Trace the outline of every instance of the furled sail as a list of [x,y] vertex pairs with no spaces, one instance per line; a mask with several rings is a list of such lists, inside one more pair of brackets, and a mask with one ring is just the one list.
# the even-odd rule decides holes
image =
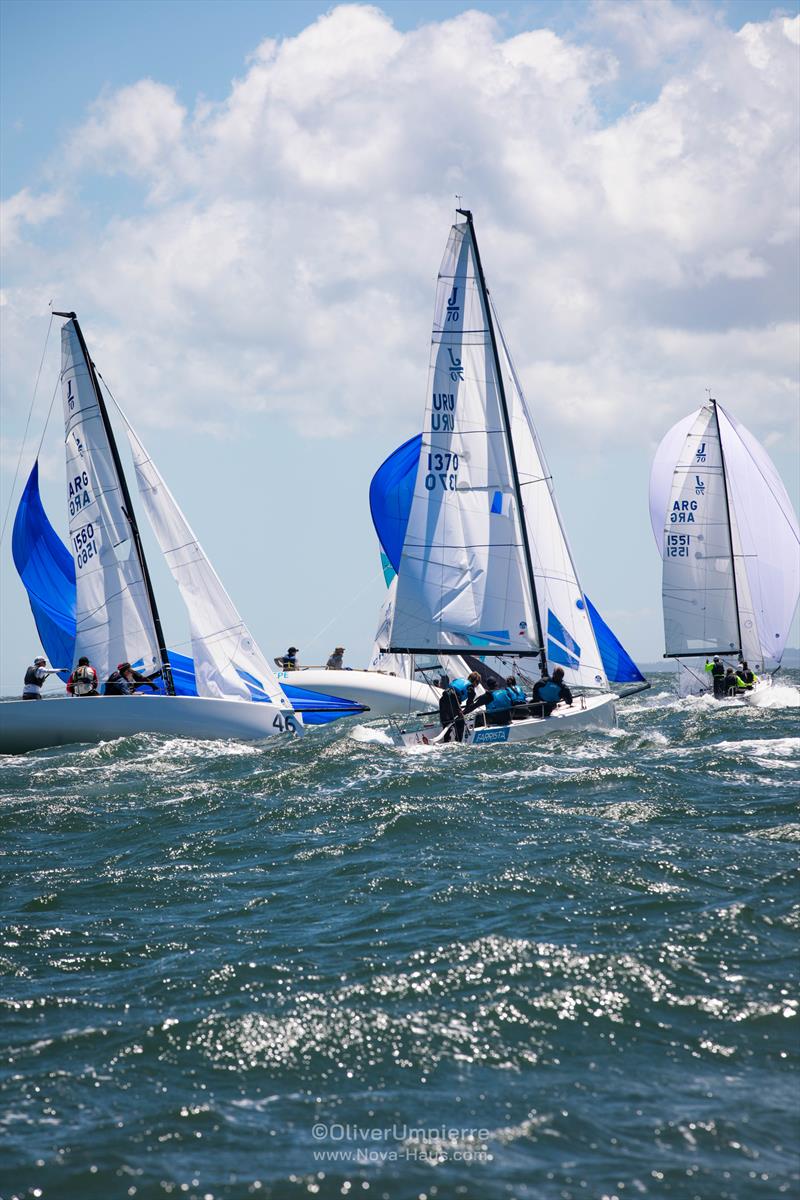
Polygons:
[[154,532],[186,606],[189,618],[192,642],[192,654],[197,691],[200,696],[249,700],[252,694],[245,677],[253,677],[273,704],[291,708],[273,672],[245,624],[163,479],[133,429],[128,424],[128,432],[139,491]]
[[124,503],[123,491],[104,418],[74,318],[62,326],[62,390],[64,411],[69,525],[69,547],[74,561],[76,581],[76,655],[87,655],[103,680],[121,661],[142,661],[146,671],[158,667],[161,661],[153,614]]

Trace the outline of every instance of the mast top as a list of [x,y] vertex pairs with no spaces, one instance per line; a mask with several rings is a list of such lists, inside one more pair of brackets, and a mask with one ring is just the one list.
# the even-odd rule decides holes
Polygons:
[[52,310],[52,315],[74,320],[77,319],[77,315],[74,311],[68,312],[64,312]]

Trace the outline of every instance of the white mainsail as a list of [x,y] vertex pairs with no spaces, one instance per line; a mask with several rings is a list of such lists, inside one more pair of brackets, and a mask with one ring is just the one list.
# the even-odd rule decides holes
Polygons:
[[292,709],[264,655],[253,638],[170,491],[136,433],[126,421],[139,492],[156,537],[185,604],[189,618],[197,693],[203,697],[250,700],[252,694],[244,676],[250,677],[274,704],[287,709]]
[[75,565],[76,587],[76,657],[87,655],[102,681],[123,661],[142,662],[146,671],[160,665],[158,640],[142,570],[125,510],[121,483],[88,364],[74,320],[68,320],[62,328],[62,391],[64,412],[70,547]]
[[[550,480],[516,375],[501,336],[497,347],[508,412],[507,430],[487,307],[481,283],[470,222],[452,227],[439,275],[434,312],[428,392],[419,465],[401,559],[391,633],[391,647],[440,650],[445,646],[468,648],[477,655],[507,652],[530,655],[541,648],[535,607],[537,600],[548,661],[563,666],[568,680],[592,688],[607,686],[601,659],[554,502]],[[526,561],[525,532],[531,552],[535,592]],[[516,457],[518,481],[511,460],[511,445]],[[518,488],[523,498],[524,513],[517,503]]]
[[789,497],[769,457],[755,438],[716,401],[711,401],[671,428],[660,444],[653,463],[650,485],[651,522],[663,560],[663,593],[666,652],[671,657],[691,656],[681,664],[681,691],[706,691],[702,655],[717,653],[733,664],[740,654],[758,674],[778,667],[800,593],[800,533]]
[[741,642],[727,498],[717,417],[712,403],[699,410],[684,442],[674,469],[669,499],[663,517],[663,605],[666,653],[672,657],[739,653]]

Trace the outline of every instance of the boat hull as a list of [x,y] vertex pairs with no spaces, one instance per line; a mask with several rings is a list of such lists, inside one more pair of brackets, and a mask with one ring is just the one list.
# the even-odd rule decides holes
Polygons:
[[371,715],[386,716],[429,710],[438,707],[441,691],[433,686],[416,681],[375,671],[357,670],[329,670],[322,668],[301,668],[299,671],[279,672],[279,680],[309,691],[354,701],[367,706]]
[[54,746],[97,742],[144,733],[210,740],[258,741],[279,733],[303,732],[302,721],[291,711],[271,704],[198,697],[152,696],[57,698],[34,701],[8,701],[0,704],[0,754],[18,754]]
[[[616,726],[616,694],[604,693],[598,696],[579,697],[572,706],[559,705],[548,718],[531,718],[500,726],[486,725],[483,713],[467,719],[462,745],[475,746],[524,742],[576,730],[612,728]],[[442,733],[442,726],[437,723],[413,730],[396,729],[392,735],[396,745],[406,747],[433,744]]]

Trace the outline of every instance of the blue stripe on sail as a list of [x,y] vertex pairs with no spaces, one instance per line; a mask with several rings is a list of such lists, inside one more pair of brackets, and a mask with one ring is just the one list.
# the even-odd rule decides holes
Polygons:
[[553,611],[548,609],[548,627],[547,629],[548,637],[556,640],[577,658],[580,659],[581,648],[554,613]]
[[568,668],[574,669],[578,669],[580,664],[580,660],[551,638],[548,638],[547,647],[547,657],[549,661]]
[[584,596],[606,675],[610,682],[617,683],[646,682],[645,677],[593,605],[588,596]]
[[502,493],[499,491],[495,491],[493,495],[492,502],[490,510],[491,514],[502,514]]

